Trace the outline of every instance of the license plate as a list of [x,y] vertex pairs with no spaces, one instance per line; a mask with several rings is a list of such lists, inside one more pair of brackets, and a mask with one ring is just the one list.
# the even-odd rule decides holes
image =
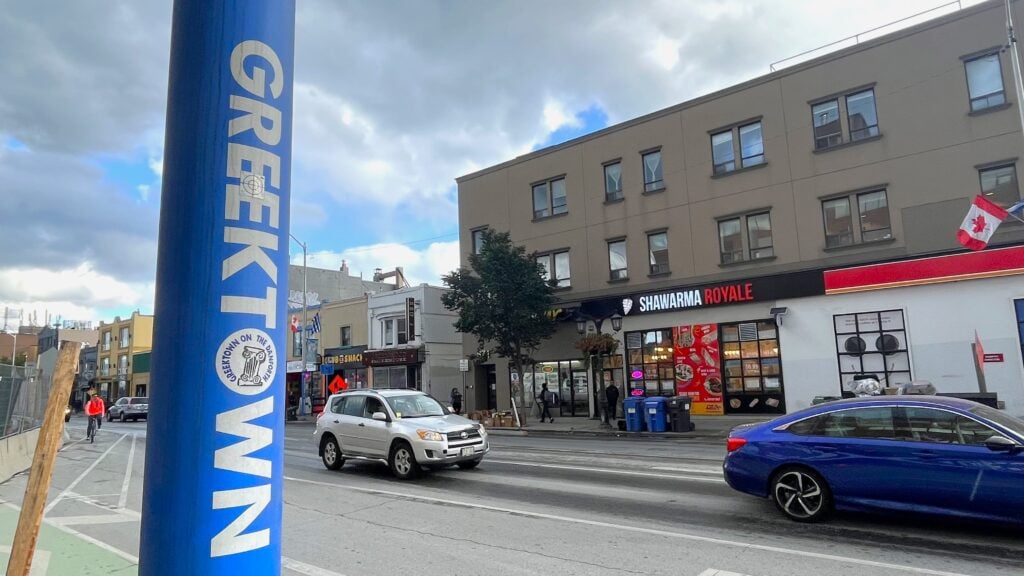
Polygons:
[[460,455],[463,456],[472,456],[475,452],[474,448],[472,447],[462,447]]

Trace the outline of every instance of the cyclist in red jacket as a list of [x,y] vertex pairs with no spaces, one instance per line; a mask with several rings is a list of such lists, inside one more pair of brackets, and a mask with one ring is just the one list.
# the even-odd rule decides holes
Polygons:
[[92,444],[96,432],[101,426],[103,416],[106,411],[104,402],[101,397],[90,390],[91,398],[86,404],[85,411],[88,418],[87,436]]

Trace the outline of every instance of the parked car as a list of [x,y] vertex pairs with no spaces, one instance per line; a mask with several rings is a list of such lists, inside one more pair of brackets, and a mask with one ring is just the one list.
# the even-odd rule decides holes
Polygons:
[[935,514],[1009,523],[1024,523],[1024,434],[1024,422],[995,409],[967,400],[930,396],[877,396],[829,402],[764,423],[739,427],[729,434],[723,470],[730,486],[742,492],[771,499],[782,513],[798,522],[813,522],[825,518],[831,510],[888,511]]
[[108,422],[118,418],[122,422],[129,420],[136,421],[140,419],[144,420],[148,418],[148,398],[144,397],[122,397],[115,402],[108,410]]
[[314,437],[319,454],[328,469],[338,470],[348,458],[386,462],[397,478],[405,480],[417,476],[423,468],[436,468],[455,465],[463,469],[471,469],[478,465],[489,450],[486,430],[478,423],[453,413],[432,397],[416,390],[356,390],[339,393],[328,398],[324,410],[316,422]]

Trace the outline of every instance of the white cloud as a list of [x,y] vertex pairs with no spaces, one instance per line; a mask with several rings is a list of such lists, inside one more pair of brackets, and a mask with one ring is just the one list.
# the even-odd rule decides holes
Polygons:
[[24,308],[26,320],[33,311],[42,319],[48,311],[52,318],[61,315],[64,319],[87,320],[99,320],[100,309],[113,308],[137,308],[150,311],[153,306],[154,282],[134,283],[123,282],[112,276],[98,272],[88,262],[73,268],[55,270],[42,268],[0,268],[0,307]]
[[[322,251],[309,254],[307,265],[318,268],[338,269],[345,260],[353,274],[362,276],[367,279],[372,278],[374,270],[379,268],[386,272],[401,266],[408,281],[414,285],[422,283],[441,285],[441,277],[459,267],[459,242],[457,241],[432,243],[425,248],[419,250],[400,244],[386,243],[357,247],[339,252]],[[301,264],[302,258],[300,254],[292,258],[292,264]]]
[[559,129],[566,126],[575,127],[579,126],[580,122],[576,115],[568,112],[563,103],[553,100],[548,102],[544,105],[543,112],[543,126],[550,132],[554,132]]
[[679,52],[682,45],[682,41],[669,38],[664,36],[660,36],[654,40],[652,48],[648,51],[648,55],[654,62],[658,66],[667,71],[672,70],[678,64],[680,56]]

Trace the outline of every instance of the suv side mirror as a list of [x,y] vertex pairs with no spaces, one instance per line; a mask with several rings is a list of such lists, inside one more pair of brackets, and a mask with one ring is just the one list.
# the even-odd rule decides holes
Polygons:
[[1024,448],[1012,440],[1000,435],[994,435],[985,441],[985,445],[989,450],[997,452],[1004,452],[1015,453]]
[[376,421],[388,421],[388,417],[386,413],[382,412],[376,412],[372,414],[372,419]]

